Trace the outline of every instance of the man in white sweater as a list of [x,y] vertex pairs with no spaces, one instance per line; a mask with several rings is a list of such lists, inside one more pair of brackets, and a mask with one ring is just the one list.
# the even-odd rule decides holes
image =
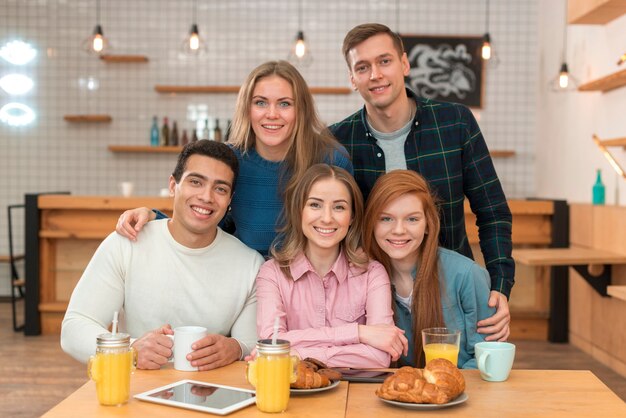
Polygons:
[[134,242],[113,233],[104,240],[94,255],[73,292],[62,326],[61,343],[63,350],[78,360],[85,362],[95,353],[97,335],[107,332],[115,311],[121,311],[120,331],[130,333],[132,345],[138,352],[138,369],[159,369],[171,355],[173,327],[195,325],[208,327],[209,335],[195,343],[188,359],[200,370],[207,370],[227,365],[248,355],[256,340],[256,297],[255,278],[264,257],[247,247],[234,237],[222,231],[217,225],[227,211],[238,172],[238,159],[227,145],[211,141],[197,141],[186,146],[178,157],[177,165],[169,181],[170,194],[175,198],[172,219],[151,222],[144,227],[144,233]]

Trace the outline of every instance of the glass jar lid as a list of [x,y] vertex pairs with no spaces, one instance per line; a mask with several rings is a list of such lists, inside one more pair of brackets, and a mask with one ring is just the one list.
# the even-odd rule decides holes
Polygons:
[[130,335],[125,333],[118,333],[114,334],[110,333],[105,333],[97,336],[97,347],[122,347],[130,345]]
[[263,339],[257,341],[256,347],[258,352],[262,354],[280,354],[289,353],[290,349],[290,342],[287,340],[276,339],[276,344],[272,344],[272,339]]

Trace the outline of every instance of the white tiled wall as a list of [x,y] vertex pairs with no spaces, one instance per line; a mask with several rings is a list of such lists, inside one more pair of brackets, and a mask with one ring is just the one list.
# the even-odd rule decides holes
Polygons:
[[[223,126],[233,111],[235,94],[205,95],[165,95],[154,92],[155,84],[207,85],[239,85],[252,68],[266,60],[285,58],[298,28],[298,1],[276,0],[198,0],[198,26],[208,46],[208,55],[201,59],[180,59],[179,48],[190,27],[194,2],[190,0],[101,0],[101,23],[115,54],[141,54],[149,57],[149,63],[125,64],[104,63],[82,51],[81,42],[90,35],[96,22],[95,0],[1,0],[0,5],[0,45],[17,38],[33,44],[39,53],[35,62],[18,69],[35,79],[35,89],[19,99],[36,110],[38,119],[28,127],[12,128],[0,123],[0,254],[7,253],[6,222],[6,205],[23,201],[23,193],[67,190],[75,194],[118,194],[120,181],[134,181],[136,195],[155,195],[164,186],[175,162],[175,154],[114,154],[106,150],[109,144],[149,144],[149,129],[152,115],[178,120],[179,128],[190,128],[195,123],[187,118],[193,108],[205,109],[210,118],[219,118]],[[538,64],[538,0],[491,0],[490,31],[500,59],[499,67],[486,70],[485,107],[476,113],[490,149],[516,149],[516,158],[496,160],[496,166],[508,197],[533,196]],[[347,69],[340,52],[343,36],[352,26],[369,21],[381,22],[404,34],[482,35],[485,30],[485,0],[443,0],[435,1],[387,0],[302,0],[302,26],[314,57],[313,65],[301,71],[311,86],[348,86]],[[360,97],[355,93],[348,96],[316,96],[322,118],[329,123],[343,118],[361,106]],[[104,113],[113,116],[113,123],[77,125],[65,122],[62,115],[77,113]],[[91,78],[98,80],[99,88],[93,92],[84,88],[79,81]],[[0,265],[0,293],[6,293],[6,269]],[[0,76],[16,70],[4,60],[0,60]],[[0,90],[0,106],[9,101],[8,95]],[[22,223],[18,223],[18,246],[22,245]]]

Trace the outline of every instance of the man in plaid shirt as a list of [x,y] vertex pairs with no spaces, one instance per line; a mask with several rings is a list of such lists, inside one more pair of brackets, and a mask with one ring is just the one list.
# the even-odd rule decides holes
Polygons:
[[329,128],[346,148],[352,160],[355,177],[366,199],[378,177],[394,169],[412,169],[425,177],[439,200],[441,209],[441,224],[440,245],[472,258],[472,253],[465,230],[464,203],[466,195],[477,218],[480,245],[492,282],[489,306],[498,308],[495,315],[478,322],[478,332],[489,335],[486,340],[507,340],[509,333],[510,314],[507,301],[514,283],[514,262],[511,256],[512,247],[511,234],[512,216],[485,142],[477,123],[470,110],[463,105],[418,98],[414,93],[405,88],[404,78],[409,72],[410,66],[400,38],[386,26],[379,24],[363,24],[352,29],[344,39],[343,50],[353,88],[365,99],[365,107]]

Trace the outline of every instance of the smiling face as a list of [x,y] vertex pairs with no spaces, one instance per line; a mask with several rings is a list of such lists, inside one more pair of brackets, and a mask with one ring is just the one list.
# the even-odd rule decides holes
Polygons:
[[174,197],[173,215],[171,221],[168,225],[174,239],[181,244],[191,248],[200,248],[210,245],[213,241],[217,232],[217,226],[225,214],[231,200],[234,174],[231,168],[226,164],[216,159],[196,154],[189,157],[182,175],[178,184],[172,176],[169,184],[170,192]]
[[374,237],[378,245],[390,258],[392,264],[401,263],[409,263],[414,266],[417,262],[418,252],[427,231],[427,223],[422,202],[420,198],[413,194],[404,194],[386,205],[376,220],[374,231]]
[[279,161],[283,160],[289,147],[295,125],[296,113],[293,89],[287,80],[275,75],[259,79],[252,93],[252,102],[250,106],[250,120],[256,139],[255,147],[258,153],[264,158],[271,161]]
[[410,68],[406,53],[400,54],[394,46],[393,41],[388,34],[377,34],[367,39],[349,50],[348,55],[350,70],[350,80],[353,86],[361,95],[367,104],[381,110],[385,110],[397,102],[405,90],[404,77],[408,75]]
[[333,178],[324,178],[314,183],[309,193],[302,211],[302,229],[307,241],[305,252],[310,259],[313,252],[327,255],[331,253],[336,256],[339,252],[340,244],[346,236],[352,220],[352,199],[348,188],[341,182]]

